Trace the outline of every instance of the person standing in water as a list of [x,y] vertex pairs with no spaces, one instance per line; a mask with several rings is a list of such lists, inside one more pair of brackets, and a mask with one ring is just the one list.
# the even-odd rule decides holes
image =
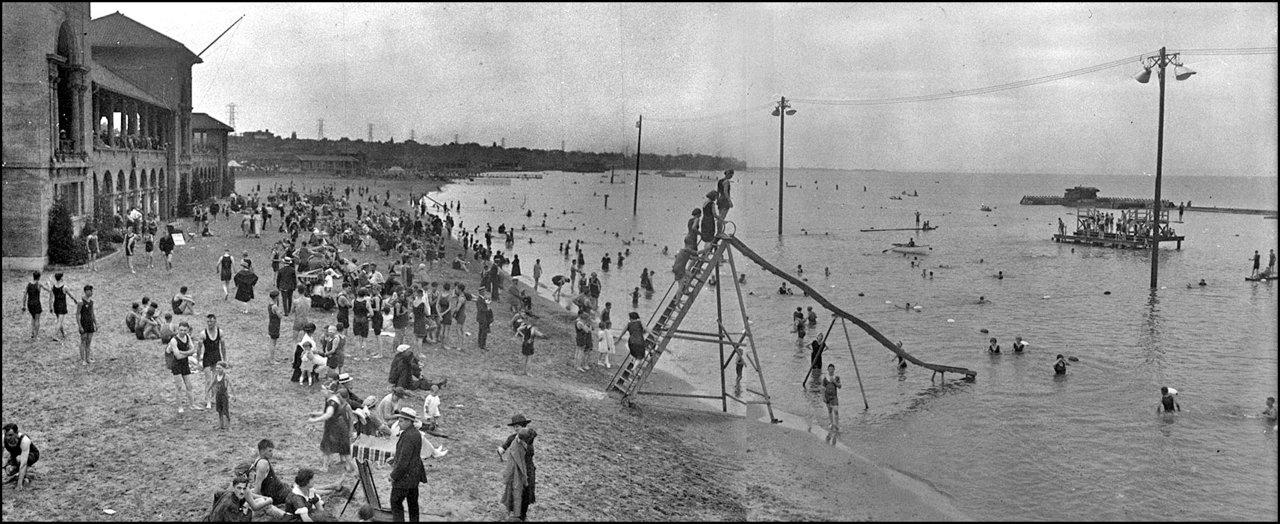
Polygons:
[[1022,353],[1026,346],[1026,343],[1022,339],[1022,337],[1016,336],[1013,345],[1013,349],[1015,353]]
[[841,388],[840,378],[835,373],[835,368],[834,364],[827,364],[828,375],[823,377],[822,381],[823,397],[824,402],[827,406],[830,424],[829,428],[838,431],[838,389]]
[[1175,399],[1176,390],[1171,390],[1167,387],[1161,387],[1161,393],[1162,395],[1160,404],[1157,408],[1157,414],[1162,411],[1167,413],[1169,412],[1180,411],[1180,406]]
[[1065,375],[1068,363],[1063,355],[1059,354],[1056,358],[1056,361],[1054,365],[1055,375]]

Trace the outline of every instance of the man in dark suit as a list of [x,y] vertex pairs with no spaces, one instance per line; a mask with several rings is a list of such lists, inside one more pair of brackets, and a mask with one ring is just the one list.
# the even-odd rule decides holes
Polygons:
[[276,286],[281,295],[283,315],[290,315],[293,307],[293,297],[294,291],[297,287],[297,275],[294,267],[292,258],[286,257],[276,275]]
[[403,503],[407,501],[410,522],[419,522],[418,484],[426,482],[426,473],[421,459],[422,435],[414,425],[417,418],[416,412],[410,408],[401,408],[397,414],[400,433],[397,443],[393,470],[390,476],[392,483],[390,501],[394,522],[405,522],[405,511]]

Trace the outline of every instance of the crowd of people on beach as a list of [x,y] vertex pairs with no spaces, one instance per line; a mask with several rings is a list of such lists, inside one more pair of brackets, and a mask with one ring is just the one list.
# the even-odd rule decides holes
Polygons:
[[[209,516],[212,521],[269,517],[311,521],[334,517],[324,498],[349,493],[348,476],[358,473],[356,455],[361,449],[394,452],[391,502],[395,520],[418,517],[418,485],[427,481],[421,458],[444,458],[449,451],[427,437],[448,438],[440,409],[442,391],[450,382],[422,365],[427,351],[454,351],[480,358],[488,350],[495,305],[506,296],[512,314],[510,333],[521,349],[517,374],[527,376],[537,340],[545,338],[526,286],[515,283],[525,273],[514,251],[516,229],[505,224],[463,227],[460,203],[441,204],[424,195],[375,195],[366,187],[322,187],[306,193],[289,185],[195,206],[193,220],[204,237],[217,237],[211,226],[220,212],[228,224],[237,212],[243,237],[261,238],[275,219],[280,239],[270,244],[270,283],[263,319],[266,362],[277,366],[281,327],[288,318],[294,350],[289,379],[303,389],[317,386],[324,407],[309,414],[307,423],[323,425],[320,450],[321,469],[341,465],[344,477],[333,485],[315,486],[315,469],[299,468],[291,486],[280,481],[272,462],[274,443],[263,438],[254,459],[237,467],[227,490],[219,494]],[[220,431],[231,426],[232,362],[227,347],[249,347],[245,340],[230,344],[213,311],[216,298],[197,297],[180,284],[165,309],[147,295],[132,303],[122,326],[139,341],[155,340],[164,347],[165,366],[174,379],[176,409],[216,412]],[[600,274],[622,266],[632,250],[602,254],[599,272],[586,270],[581,240],[559,245],[570,273],[549,278],[557,302],[566,284],[573,295],[575,351],[570,363],[578,372],[613,368],[617,346],[625,340],[628,354],[616,364],[642,359],[653,349],[648,330],[637,311],[629,311],[623,329],[613,328],[613,302],[603,298]],[[692,283],[694,265],[712,256],[717,236],[725,234],[734,172],[729,169],[688,218],[682,244],[671,269],[679,293]],[[35,271],[22,304],[32,318],[32,340],[40,336],[43,295],[49,293],[59,337],[66,337],[63,319],[74,302],[83,366],[92,365],[91,344],[97,328],[92,285],[85,285],[80,299],[69,292],[62,272],[47,282]],[[504,465],[501,501],[511,517],[524,519],[535,498],[534,440],[537,434],[521,414],[508,425],[516,429],[497,450]],[[842,387],[833,363],[823,366],[825,336],[807,337],[816,330],[817,316],[812,306],[792,313],[797,355],[809,348],[812,386],[820,390],[832,430],[839,430],[838,390]],[[158,218],[130,212],[123,217],[126,270],[137,273],[133,258],[140,241],[148,258],[142,270],[153,269],[152,249],[159,248],[170,271],[176,237],[186,239],[180,228],[161,235]],[[234,300],[240,314],[251,315],[260,279],[248,250],[236,258],[227,247],[212,266],[228,302]],[[30,438],[5,425],[6,479],[22,483],[40,453]],[[359,384],[345,368],[347,362],[377,362],[386,359],[387,385]],[[632,308],[655,292],[654,273],[645,268],[630,295]],[[1119,221],[1098,216],[1097,230],[1130,231],[1134,226],[1123,213]],[[543,268],[540,258],[530,268],[534,294],[542,286]],[[460,272],[467,272],[478,263],[480,280],[472,292]],[[378,255],[393,260],[383,271],[377,263],[357,260]],[[352,388],[390,389],[385,395],[357,395]],[[424,392],[420,414],[410,404],[412,391]],[[192,375],[202,374],[204,389],[197,402]],[[739,391],[745,356],[736,348]],[[1054,371],[1065,374],[1066,361],[1060,354]],[[92,232],[87,237],[92,252],[101,251]],[[375,504],[358,510],[364,520],[374,511]],[[1013,352],[1020,353],[1026,344],[1018,337]],[[202,331],[196,319],[198,307],[204,315]],[[1001,351],[994,337],[989,352]],[[897,355],[899,369],[907,367],[904,359]],[[790,294],[784,282],[778,293]]]

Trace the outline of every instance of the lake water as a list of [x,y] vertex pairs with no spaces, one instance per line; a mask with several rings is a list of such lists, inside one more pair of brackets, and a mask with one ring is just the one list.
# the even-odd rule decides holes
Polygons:
[[[1254,215],[1187,213],[1175,229],[1188,238],[1177,251],[1171,243],[1160,251],[1160,291],[1149,291],[1150,252],[1052,243],[1059,217],[1072,229],[1075,209],[1057,206],[1020,206],[1021,195],[1057,195],[1076,184],[1099,187],[1103,196],[1151,197],[1153,177],[941,174],[788,170],[783,237],[777,235],[777,170],[739,171],[730,215],[741,241],[782,269],[803,265],[808,284],[924,361],[977,370],[977,381],[932,381],[930,371],[915,366],[899,374],[890,352],[852,324],[849,330],[869,408],[864,411],[842,327],[835,325],[826,359],[842,377],[842,442],[942,491],[966,514],[981,520],[1273,520],[1277,519],[1277,441],[1272,425],[1252,417],[1277,390],[1277,283],[1246,283],[1252,253],[1277,247],[1277,221]],[[568,275],[568,261],[556,252],[558,242],[581,239],[588,270],[600,272],[616,324],[625,318],[642,267],[655,271],[656,295],[636,308],[648,319],[671,280],[671,257],[661,255],[663,245],[678,250],[688,215],[715,181],[641,175],[638,214],[631,215],[634,173],[619,173],[610,185],[609,175],[549,173],[541,180],[515,180],[509,185],[457,182],[432,196],[461,203],[464,227],[504,224],[518,228],[514,248],[527,275],[541,258],[546,282],[555,274]],[[775,294],[779,280],[738,255],[738,269],[747,273],[745,301],[769,390],[778,409],[804,416],[815,426],[827,423],[820,397],[800,387],[809,359],[796,353],[789,320],[795,307],[814,306],[823,332],[831,319],[812,299]],[[1199,205],[1277,209],[1277,181],[1273,178],[1167,176],[1162,198]],[[674,357],[662,360],[706,392],[719,392],[715,345],[673,343]],[[707,288],[681,328],[714,332],[715,293]],[[933,276],[924,278],[908,257],[883,250],[910,237],[934,249],[919,260]],[[1155,414],[1162,386],[1176,387],[1183,412],[1168,416]],[[858,232],[870,228],[913,227],[915,210],[940,229],[929,232]],[[726,330],[742,331],[731,287],[725,287]],[[1066,377],[1054,377],[1051,366],[1057,353],[1079,357]],[[622,269],[600,271],[600,257],[631,249]],[[985,353],[988,337],[997,337],[1006,354],[994,358]],[[1024,355],[1008,353],[1018,334],[1031,343]],[[923,306],[917,313],[894,308],[905,303]],[[887,197],[916,190],[918,197]]]

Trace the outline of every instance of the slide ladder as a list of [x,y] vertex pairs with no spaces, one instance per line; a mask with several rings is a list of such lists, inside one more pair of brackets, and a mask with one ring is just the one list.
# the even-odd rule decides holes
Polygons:
[[645,357],[638,359],[632,357],[629,353],[611,380],[608,390],[616,390],[622,393],[624,403],[638,392],[665,350],[675,331],[693,305],[699,293],[714,271],[728,246],[726,237],[718,236],[710,243],[706,256],[692,258],[688,269],[689,283],[680,287],[675,296],[671,298],[656,320],[651,322],[645,341],[646,350]]

